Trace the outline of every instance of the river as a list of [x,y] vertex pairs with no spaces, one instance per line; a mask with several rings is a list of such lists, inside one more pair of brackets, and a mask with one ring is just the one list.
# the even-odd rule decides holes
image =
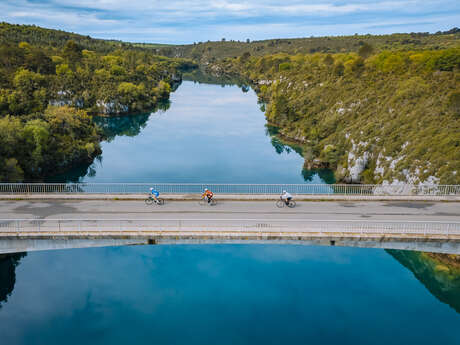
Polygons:
[[29,253],[20,259],[17,266],[0,261],[0,302],[0,343],[6,345],[27,344],[66,345],[79,344],[211,344],[392,344],[459,344],[460,308],[460,283],[453,287],[446,283],[436,283],[430,273],[419,268],[424,266],[419,259],[405,258],[403,252],[372,249],[284,245],[165,245],[61,250]]
[[106,182],[239,183],[334,183],[333,173],[327,170],[307,171],[302,169],[304,160],[300,154],[300,148],[284,145],[274,134],[277,129],[267,127],[265,117],[258,104],[255,92],[251,89],[245,88],[244,92],[236,85],[222,85],[183,81],[177,90],[171,94],[170,104],[150,114],[131,115],[112,117],[100,117],[95,120],[103,129],[107,138],[102,144],[102,155],[90,166],[81,166],[65,174],[48,179],[49,182]]

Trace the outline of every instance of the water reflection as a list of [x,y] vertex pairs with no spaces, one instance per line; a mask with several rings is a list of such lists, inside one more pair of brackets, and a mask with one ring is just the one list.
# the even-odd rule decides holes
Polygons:
[[460,313],[460,256],[419,252],[414,251],[392,250],[387,250],[388,253],[404,266],[411,271],[414,275],[429,291],[433,295],[440,301],[447,304]]
[[9,297],[13,292],[16,281],[16,268],[19,264],[21,259],[27,255],[26,253],[17,253],[13,254],[0,254],[0,308],[2,307],[2,303],[6,303]]
[[[302,157],[304,153],[303,148],[300,144],[281,139],[279,136],[279,128],[272,125],[266,124],[266,133],[271,139],[271,143],[275,150],[278,154],[295,152]],[[335,177],[333,171],[328,169],[306,169],[304,165],[302,171],[302,175],[305,182],[313,182],[318,177],[322,180],[329,184],[335,183]]]
[[167,245],[63,250],[30,253],[21,263],[14,295],[0,311],[0,344],[83,344],[90,339],[99,344],[127,344],[135,337],[137,344],[342,344],[458,344],[460,334],[455,331],[458,324],[458,314],[437,300],[395,260],[383,251],[374,249],[285,245]]
[[187,81],[191,81],[195,83],[218,85],[223,87],[228,86],[238,86],[243,92],[247,92],[252,88],[248,85],[242,79],[235,76],[218,76],[209,74],[205,72],[201,69],[195,69],[195,70],[183,74],[183,80]]
[[132,137],[140,134],[141,130],[146,127],[150,114],[142,114],[138,115],[123,116],[101,117],[94,117],[94,122],[103,130],[103,134],[107,142],[113,141],[116,136],[127,136]]

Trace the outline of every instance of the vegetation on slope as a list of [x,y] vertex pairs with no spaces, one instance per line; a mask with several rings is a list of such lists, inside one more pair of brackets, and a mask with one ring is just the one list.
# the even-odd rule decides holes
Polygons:
[[[7,33],[0,38],[0,181],[12,181],[35,180],[61,172],[83,162],[91,162],[100,152],[99,142],[102,138],[101,133],[88,114],[102,114],[106,115],[149,111],[168,100],[173,84],[181,80],[181,70],[194,66],[190,61],[153,55],[151,50],[133,49],[122,49],[111,42],[95,40],[82,36],[34,27],[12,25],[1,23],[0,32]],[[88,47],[95,47],[95,51],[85,49],[73,40],[62,40],[76,37]],[[28,42],[16,42],[19,38],[27,38]]]
[[386,50],[415,50],[426,49],[435,50],[451,48],[457,46],[460,35],[460,29],[456,28],[451,30],[434,34],[424,33],[403,33],[388,35],[364,35],[317,37],[286,39],[273,39],[257,41],[248,41],[243,42],[231,40],[200,42],[189,45],[167,46],[149,45],[159,54],[171,57],[182,57],[191,58],[204,64],[217,61],[223,58],[238,57],[248,52],[251,56],[261,56],[282,53],[286,53],[290,55],[301,54],[326,53],[340,53],[357,52],[364,45],[372,45],[378,52]]
[[237,58],[227,58],[207,66],[208,70],[217,75],[239,75],[252,83],[259,96],[266,104],[266,116],[269,123],[279,126],[281,136],[295,140],[302,144],[307,167],[329,167],[335,171],[337,179],[342,181],[374,183],[403,181],[412,183],[433,182],[460,184],[460,48],[436,50],[398,51],[384,51],[377,53],[371,45],[363,44],[357,53],[316,54],[276,54],[259,57],[246,53]]

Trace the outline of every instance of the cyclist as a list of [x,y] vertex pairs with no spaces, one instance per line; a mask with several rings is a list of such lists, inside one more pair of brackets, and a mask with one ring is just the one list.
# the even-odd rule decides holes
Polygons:
[[292,199],[292,195],[285,190],[284,189],[280,197],[282,201],[283,200],[284,201],[286,205],[289,205],[289,203]]
[[156,204],[157,203],[159,202],[158,198],[160,194],[158,191],[153,188],[150,188],[150,195]]
[[208,204],[211,203],[212,197],[213,199],[213,195],[212,191],[211,191],[206,188],[205,189],[203,195],[202,193],[202,198],[205,198],[207,200]]

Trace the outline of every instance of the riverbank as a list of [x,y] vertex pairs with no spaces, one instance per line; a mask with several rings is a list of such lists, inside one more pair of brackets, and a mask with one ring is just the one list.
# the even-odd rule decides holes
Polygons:
[[207,72],[223,76],[238,76],[251,84],[265,106],[267,122],[279,127],[278,138],[286,138],[301,145],[306,167],[328,167],[333,170],[337,181],[349,183],[372,183],[455,184],[460,183],[460,137],[458,71],[460,60],[460,52],[457,47],[449,50],[399,51],[386,51],[364,57],[354,53],[289,55],[281,54],[254,57],[247,54],[236,58],[229,58],[206,64]]

